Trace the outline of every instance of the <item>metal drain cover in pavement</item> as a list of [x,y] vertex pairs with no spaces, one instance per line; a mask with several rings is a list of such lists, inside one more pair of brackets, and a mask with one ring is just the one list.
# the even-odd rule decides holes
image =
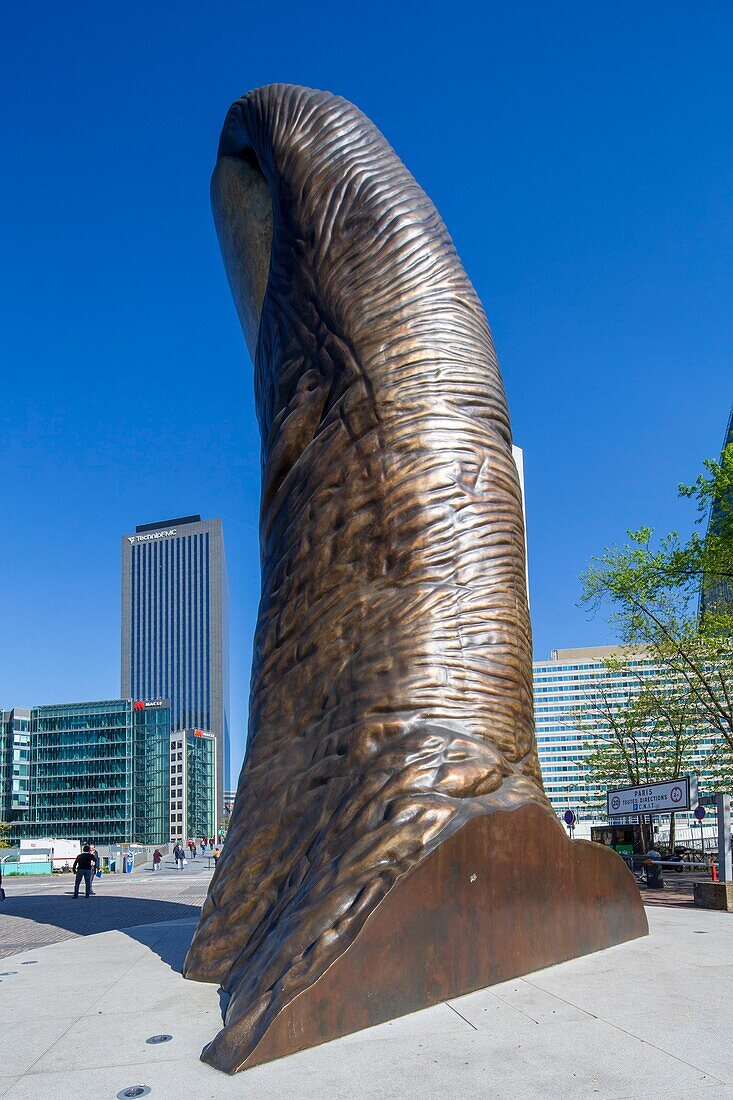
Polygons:
[[146,1044],[154,1045],[167,1042],[171,1040],[172,1036],[168,1034],[158,1034],[150,1037],[146,1040]]
[[116,1100],[131,1100],[131,1098],[141,1097],[150,1094],[151,1090],[148,1086],[140,1085],[135,1085],[122,1090],[116,1094]]
[[19,965],[33,965],[37,964],[37,960],[29,960],[25,961],[24,961]]
[[14,975],[18,973],[18,972],[14,970],[12,971],[4,972],[0,973],[0,977],[4,977]]

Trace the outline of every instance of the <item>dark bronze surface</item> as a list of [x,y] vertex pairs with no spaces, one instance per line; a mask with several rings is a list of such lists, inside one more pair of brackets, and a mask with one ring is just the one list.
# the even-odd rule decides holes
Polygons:
[[[187,977],[221,984],[231,994],[224,1029],[203,1054],[208,1062],[234,1073],[259,1049],[290,1003],[306,993],[346,953],[399,878],[406,884],[451,837],[468,836],[477,818],[534,804],[549,830],[555,829],[541,783],[533,726],[531,648],[525,577],[523,517],[504,391],[485,315],[437,211],[378,131],[352,104],[329,94],[283,84],[254,90],[233,106],[225,123],[212,184],[213,208],[229,281],[255,367],[255,395],[262,439],[261,598],[254,650],[248,747],[229,832],[186,963]],[[352,988],[327,1010],[341,1015],[345,1031],[362,1026],[363,1014],[350,1009]],[[464,938],[435,946],[426,926],[427,942],[450,958],[474,949]],[[328,1014],[313,1026],[334,1033]]]
[[[528,805],[510,813],[498,811],[471,820],[396,884],[368,919],[356,940],[314,984],[287,1005],[240,1068],[246,1068],[510,978],[647,934],[648,926],[637,885],[625,864],[611,849],[584,841],[571,842],[558,822],[538,806]],[[221,1068],[238,1068],[235,1047],[228,1048],[235,1060]]]

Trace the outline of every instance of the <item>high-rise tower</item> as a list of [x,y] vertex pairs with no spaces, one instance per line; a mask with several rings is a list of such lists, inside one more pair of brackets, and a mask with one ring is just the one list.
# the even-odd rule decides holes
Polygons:
[[204,520],[195,515],[137,526],[134,533],[122,537],[122,607],[121,694],[127,698],[150,700],[161,698],[170,699],[172,730],[200,728],[213,732],[217,742],[217,806],[219,818],[223,815],[224,788],[229,786],[229,670],[228,589],[221,520]]

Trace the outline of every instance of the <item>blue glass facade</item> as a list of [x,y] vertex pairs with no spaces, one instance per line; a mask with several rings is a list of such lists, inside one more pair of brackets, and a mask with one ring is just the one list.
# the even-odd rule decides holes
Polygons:
[[124,843],[157,844],[167,841],[169,802],[169,768],[170,712],[168,706],[158,701],[148,706],[128,699],[43,706],[31,709],[30,736],[30,815],[20,834],[25,837],[65,837],[107,845]]
[[122,695],[145,699],[166,698],[170,699],[172,730],[200,728],[210,730],[217,740],[217,800],[221,814],[225,781],[228,787],[229,745],[229,718],[228,592],[221,521],[192,517],[144,525],[122,539]]
[[0,711],[0,820],[9,823],[11,827],[10,840],[17,841],[20,824],[28,820],[30,796],[30,709],[16,708],[9,711]]
[[212,708],[211,692],[210,537],[207,532],[133,546],[131,556],[130,648],[131,696],[150,699],[169,697],[171,701],[171,718],[174,729],[205,725]]

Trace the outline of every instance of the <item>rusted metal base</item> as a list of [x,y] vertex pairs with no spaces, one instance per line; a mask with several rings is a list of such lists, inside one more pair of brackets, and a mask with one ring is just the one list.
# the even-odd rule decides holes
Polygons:
[[615,852],[587,841],[570,841],[554,816],[537,804],[528,804],[511,812],[496,812],[476,817],[432,852],[424,861],[397,881],[366,922],[352,944],[319,979],[284,1008],[246,1058],[247,1038],[234,1028],[223,1031],[205,1051],[203,1060],[230,1073],[247,1068],[531,971],[648,934],[648,925],[634,878]]

